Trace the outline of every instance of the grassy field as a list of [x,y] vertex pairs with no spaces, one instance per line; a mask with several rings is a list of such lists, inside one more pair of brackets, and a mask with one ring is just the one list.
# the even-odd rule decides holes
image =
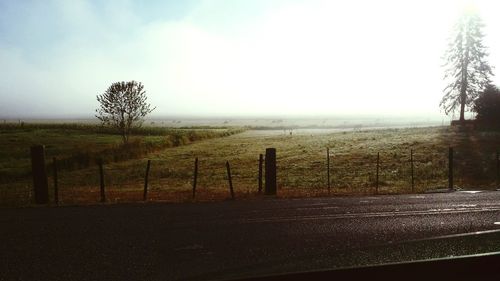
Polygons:
[[[52,158],[57,156],[58,169],[64,179],[65,174],[71,177],[79,174],[95,166],[97,159],[103,159],[105,163],[115,163],[126,162],[133,159],[140,159],[153,152],[167,148],[180,146],[206,139],[228,136],[243,131],[239,128],[211,129],[173,129],[149,127],[137,129],[127,145],[123,145],[121,138],[114,130],[96,125],[73,124],[0,124],[0,202],[9,202],[16,205],[18,201],[26,203],[25,197],[31,193],[31,167],[29,150],[32,145],[41,144],[45,145],[48,173],[52,174]],[[82,183],[77,180],[72,180],[67,184],[77,186]]]
[[[277,151],[278,179],[278,197],[327,196],[326,147],[330,148],[331,170],[331,195],[373,194],[376,188],[376,153],[380,153],[379,193],[411,193],[411,178],[410,149],[414,150],[415,192],[447,187],[448,160],[448,146],[455,146],[456,186],[464,188],[495,188],[497,171],[495,155],[500,139],[500,132],[481,132],[445,127],[369,130],[294,130],[293,135],[281,130],[249,130],[244,132],[224,130],[185,130],[180,133],[176,130],[156,134],[143,132],[136,140],[142,148],[144,143],[165,143],[142,151],[133,157],[114,159],[111,153],[123,151],[118,145],[120,136],[84,129],[72,128],[55,128],[1,129],[0,153],[1,157],[0,171],[21,170],[30,166],[27,152],[31,144],[42,143],[47,146],[47,157],[70,158],[75,152],[88,151],[90,155],[98,155],[100,151],[109,151],[105,166],[105,179],[108,200],[114,202],[141,201],[147,159],[152,160],[150,175],[150,200],[161,200],[177,202],[191,201],[193,169],[195,156],[199,158],[199,174],[196,201],[221,200],[229,197],[225,162],[230,161],[236,195],[240,198],[254,198],[257,191],[258,159],[267,147],[275,147]],[[97,166],[91,161],[86,165],[70,168],[64,167],[59,173],[60,198],[64,204],[94,203],[99,201],[99,182]],[[2,205],[27,205],[32,198],[30,177],[21,176],[0,183],[0,194]],[[185,137],[184,142],[173,145],[172,134],[179,134]]]

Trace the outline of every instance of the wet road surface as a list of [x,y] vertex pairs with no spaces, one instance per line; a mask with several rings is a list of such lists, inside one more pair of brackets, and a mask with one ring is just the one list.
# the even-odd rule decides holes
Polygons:
[[[71,207],[41,207],[17,209],[0,209],[0,280],[199,280],[232,278],[288,272],[325,269],[488,252],[500,251],[500,191],[483,192],[462,192],[410,195],[330,198],[278,199],[266,198],[258,200],[187,204],[142,204]],[[483,235],[460,235],[482,231]]]

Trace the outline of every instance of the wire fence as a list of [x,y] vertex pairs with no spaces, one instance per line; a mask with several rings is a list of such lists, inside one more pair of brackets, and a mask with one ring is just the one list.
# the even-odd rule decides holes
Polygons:
[[[333,194],[360,193],[365,194],[422,192],[430,189],[450,187],[450,179],[453,187],[470,187],[495,188],[499,183],[500,162],[498,153],[492,153],[485,158],[476,157],[468,151],[436,151],[431,153],[410,150],[406,153],[390,152],[376,153],[335,153],[326,149],[312,156],[289,152],[281,157],[277,155],[277,178],[278,194],[285,196],[320,194]],[[142,161],[102,163],[102,176],[99,163],[81,170],[67,169],[57,164],[57,159],[48,159],[45,166],[49,191],[49,201],[59,204],[85,204],[99,202],[170,201],[208,200],[247,197],[259,193],[259,186],[264,185],[265,174],[259,168],[265,160],[257,155],[254,160],[236,156],[205,159],[201,157],[184,157],[180,159],[146,159]],[[8,177],[0,177],[0,204],[5,205],[30,205],[34,200],[34,191],[31,171],[16,171],[16,173],[28,175],[21,180],[9,181]],[[1,171],[5,173],[9,169],[4,167]]]

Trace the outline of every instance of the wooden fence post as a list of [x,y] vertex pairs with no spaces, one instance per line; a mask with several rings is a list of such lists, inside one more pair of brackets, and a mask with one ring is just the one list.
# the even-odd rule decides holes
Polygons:
[[35,199],[35,204],[47,204],[49,200],[48,191],[48,181],[45,163],[45,151],[43,145],[37,145],[31,147],[31,159],[32,167],[33,183]]
[[234,192],[233,187],[231,173],[230,169],[230,165],[228,161],[226,161],[226,167],[228,176],[229,186],[231,197],[234,201],[235,195],[234,197]]
[[143,201],[145,201],[147,200],[148,186],[149,172],[150,170],[151,160],[148,160],[147,163],[146,171],[145,175],[144,190],[143,197]]
[[330,193],[330,187],[331,189],[330,182],[330,158],[329,149],[327,146],[327,183],[328,193]]
[[414,170],[413,153],[413,149],[411,149],[411,155],[410,159],[411,165],[411,190],[413,194],[414,191]]
[[277,191],[277,182],[276,159],[276,149],[274,148],[267,148],[266,150],[265,163],[265,194],[270,195],[276,195]]
[[193,185],[192,198],[194,199],[195,197],[197,181],[198,173],[198,159],[196,156],[195,161],[194,168]]
[[259,154],[259,162],[258,179],[258,193],[261,194],[263,185],[262,179],[263,175],[263,154]]
[[449,166],[448,181],[449,185],[448,188],[450,191],[453,190],[454,183],[452,182],[454,181],[453,174],[453,155],[454,157],[453,148],[451,147],[449,147]]
[[57,166],[57,161],[56,157],[53,157],[53,172],[54,190],[54,201],[56,205],[59,205],[59,200],[58,187],[58,183]]
[[377,155],[377,159],[376,174],[376,194],[378,194],[379,184],[379,172],[380,158],[380,154],[378,151]]
[[100,189],[101,201],[102,203],[106,202],[105,190],[104,175],[103,161],[104,160],[100,159],[98,161],[99,168],[100,182]]

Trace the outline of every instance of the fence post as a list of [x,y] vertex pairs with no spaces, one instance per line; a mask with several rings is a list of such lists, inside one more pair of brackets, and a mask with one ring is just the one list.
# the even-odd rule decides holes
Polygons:
[[48,181],[45,163],[45,153],[43,145],[37,145],[31,147],[31,156],[32,170],[35,201],[36,204],[47,204],[49,199],[48,196]]
[[277,181],[276,176],[277,178],[276,165],[276,149],[274,148],[267,148],[266,150],[265,163],[265,194],[270,195],[276,195],[277,191]]
[[411,149],[411,155],[410,159],[411,165],[411,190],[413,194],[414,191],[414,170],[413,153],[413,149]]
[[198,171],[198,159],[196,156],[195,161],[194,168],[193,185],[192,198],[194,199],[195,197],[197,181]]
[[259,162],[258,179],[258,193],[261,194],[263,185],[262,179],[263,173],[263,154],[259,154]]
[[144,190],[143,197],[143,201],[145,201],[147,200],[148,186],[149,171],[150,171],[151,160],[148,160],[147,163],[146,171],[145,176]]
[[230,165],[228,161],[226,161],[226,165],[228,177],[230,191],[231,197],[234,201],[235,195],[234,197],[234,192],[233,187],[231,173],[230,169]]
[[328,193],[330,193],[330,187],[331,189],[330,182],[330,158],[329,149],[327,146],[327,181]]
[[496,164],[497,168],[496,173],[496,178],[497,188],[499,188],[500,186],[500,152],[497,151],[496,154]]
[[449,147],[449,166],[448,181],[449,185],[448,187],[449,191],[453,190],[454,183],[453,182],[453,148],[451,147]]
[[379,184],[379,170],[380,158],[380,154],[378,151],[377,155],[377,159],[376,174],[376,194],[378,194]]
[[105,190],[104,175],[103,160],[101,159],[98,160],[100,179],[100,188],[101,202],[106,202]]
[[58,185],[57,165],[57,161],[56,157],[53,157],[53,171],[54,189],[54,200],[56,205],[59,205]]

